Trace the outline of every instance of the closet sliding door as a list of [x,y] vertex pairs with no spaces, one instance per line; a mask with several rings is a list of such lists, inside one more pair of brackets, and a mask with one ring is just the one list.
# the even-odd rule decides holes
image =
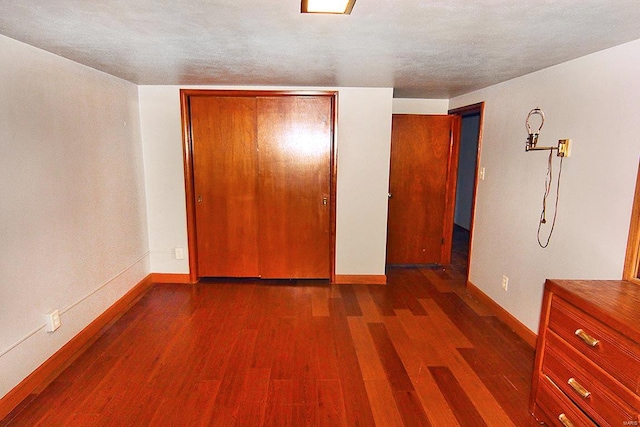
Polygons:
[[190,141],[186,146],[185,157],[189,193],[189,180],[193,183],[188,206],[188,225],[190,237],[190,251],[195,251],[197,277],[253,277],[295,279],[331,279],[334,237],[332,169],[333,165],[333,96],[287,95],[222,96],[199,91],[197,95],[183,97],[183,109],[188,108],[189,115],[185,120],[186,134]]
[[330,97],[291,96],[287,97],[258,97],[259,209],[259,241],[261,278],[330,278],[330,226],[331,128],[332,110]]
[[258,216],[256,122],[256,99],[249,97],[224,97],[203,96],[190,98],[190,105],[194,182],[198,270],[199,276],[218,277],[256,277],[260,276],[258,246]]

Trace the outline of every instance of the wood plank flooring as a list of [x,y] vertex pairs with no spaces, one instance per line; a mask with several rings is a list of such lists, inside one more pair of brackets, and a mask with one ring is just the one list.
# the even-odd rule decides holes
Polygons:
[[434,268],[389,268],[387,286],[344,285],[331,286],[321,282],[295,281],[210,280],[194,285],[156,285],[44,390],[31,396],[2,421],[0,426],[435,426],[538,426],[527,410],[534,351],[464,291],[464,276],[459,270]]

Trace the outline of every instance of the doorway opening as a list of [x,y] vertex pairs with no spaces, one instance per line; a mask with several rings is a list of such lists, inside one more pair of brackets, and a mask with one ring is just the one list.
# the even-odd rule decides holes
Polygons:
[[457,184],[456,188],[452,245],[451,268],[468,278],[472,247],[475,206],[479,176],[479,162],[481,151],[482,130],[483,122],[484,102],[450,110],[448,114],[460,116],[460,134],[458,156]]

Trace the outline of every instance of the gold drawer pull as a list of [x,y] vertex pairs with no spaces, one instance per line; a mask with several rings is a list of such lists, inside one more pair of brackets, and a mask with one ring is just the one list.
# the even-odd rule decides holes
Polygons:
[[561,413],[558,417],[559,421],[566,427],[574,427],[574,425],[564,413]]
[[583,398],[587,398],[592,394],[574,379],[576,378],[570,378],[567,382],[573,389],[577,393]]
[[588,345],[592,347],[594,347],[598,345],[600,341],[597,339],[589,335],[581,329],[577,329],[575,332],[576,337],[577,336]]

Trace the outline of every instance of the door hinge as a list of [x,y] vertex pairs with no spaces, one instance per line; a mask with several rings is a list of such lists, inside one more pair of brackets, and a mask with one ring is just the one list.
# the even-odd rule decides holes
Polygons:
[[444,245],[445,243],[445,238],[442,238],[441,240],[441,244]]

